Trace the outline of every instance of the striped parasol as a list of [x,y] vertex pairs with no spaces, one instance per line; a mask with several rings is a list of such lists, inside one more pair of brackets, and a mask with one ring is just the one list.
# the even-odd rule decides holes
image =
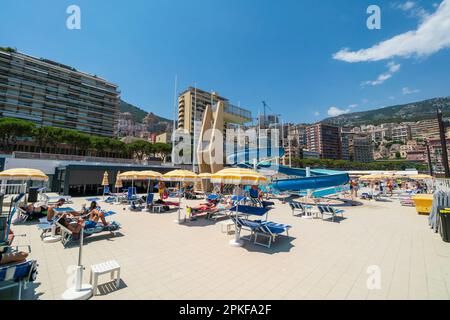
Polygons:
[[[195,182],[199,181],[199,178],[197,174],[191,171],[187,170],[173,170],[163,175],[163,180],[168,181],[175,181],[179,182],[179,191],[181,191],[181,182]],[[181,192],[179,192],[179,203],[178,216],[178,220],[175,220],[175,223],[181,223],[180,217],[181,205]]]
[[129,171],[122,173],[118,175],[118,178],[123,181],[131,180],[131,181],[140,179],[139,178],[139,176],[140,172],[136,171]]
[[103,176],[102,185],[103,186],[107,186],[109,185],[108,172],[105,171]]
[[407,177],[414,180],[431,180],[434,178],[430,175],[422,174],[418,174],[409,176]]
[[120,171],[119,171],[116,178],[115,188],[118,189],[122,188],[123,186],[122,180],[119,178],[120,174]]
[[11,169],[0,172],[0,180],[13,180],[34,181],[48,181],[48,176],[44,174],[41,170],[24,168],[17,168],[15,169]]
[[209,179],[210,179],[212,175],[211,173],[202,173],[197,176],[201,179],[206,179],[204,180]]
[[391,174],[371,174],[373,175],[368,175],[362,176],[358,179],[361,180],[372,181],[376,181],[393,178],[395,176]]
[[195,173],[191,171],[187,170],[173,170],[163,175],[163,180],[167,181],[188,182],[194,182],[199,181],[199,176]]
[[211,175],[211,183],[220,183],[238,185],[256,185],[265,184],[269,181],[267,178],[256,171],[248,169],[240,168],[228,168],[220,171]]

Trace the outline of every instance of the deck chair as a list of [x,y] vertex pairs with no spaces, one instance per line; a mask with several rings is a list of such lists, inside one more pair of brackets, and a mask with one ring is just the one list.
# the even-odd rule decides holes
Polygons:
[[216,202],[220,201],[221,196],[217,194],[209,194],[206,198],[207,201],[210,202]]
[[[289,230],[292,226],[284,224],[280,224],[271,222],[254,221],[260,223],[260,227],[255,231],[255,237],[254,244],[261,245],[270,248],[275,241],[277,237],[285,233],[286,233],[286,236],[289,236]],[[267,239],[266,243],[258,240],[262,238]]]
[[10,232],[12,222],[14,215],[18,212],[18,208],[21,201],[24,197],[26,193],[21,193],[12,200],[10,206],[9,211],[7,216],[1,216],[0,223],[0,251],[2,251],[3,247],[9,245],[8,240],[8,239]]
[[148,193],[146,199],[146,209],[151,209],[151,207],[152,207],[154,203],[153,204],[154,200],[154,194],[152,193]]
[[334,222],[336,215],[340,214],[343,218],[344,210],[340,209],[335,209],[334,207],[328,206],[318,206],[318,208],[321,214],[322,218],[322,220],[324,220],[324,216],[330,216],[333,222]]
[[239,232],[243,230],[250,232],[250,234],[246,236],[241,237],[241,239],[251,242],[256,232],[259,228],[260,227],[260,223],[254,222],[249,220],[243,219],[239,217],[231,216],[231,220],[236,224],[238,229],[239,229]]
[[112,195],[112,193],[109,186],[104,186],[103,195]]
[[26,289],[29,282],[35,281],[37,273],[37,260],[29,260],[24,262],[0,266],[0,290],[4,290],[15,287],[18,287],[18,300],[21,300],[22,296],[22,289]]
[[[268,213],[270,210],[269,208],[257,207],[242,205],[238,205],[237,208],[238,213],[245,216],[256,216],[261,217],[266,216],[267,221]],[[235,206],[230,209],[230,211],[231,215],[235,214],[236,210],[236,206]]]
[[[96,225],[94,228],[84,229],[84,236],[87,237],[91,235],[105,232],[109,232],[115,235],[115,232],[120,229],[121,225],[113,220],[110,226],[104,226],[100,223]],[[61,231],[61,241],[64,247],[65,246],[72,241],[76,240],[73,235],[72,231],[67,228],[61,223],[60,218],[54,222]],[[110,211],[105,213],[105,218],[112,215],[117,213]]]
[[[292,213],[294,216],[299,215],[304,215],[306,214],[306,210],[305,208],[301,203],[297,202],[289,202],[289,206],[291,207]],[[299,214],[294,213],[297,211],[299,211]]]
[[259,198],[259,193],[257,189],[251,189],[250,188],[249,193],[250,198],[257,199]]
[[138,199],[136,193],[136,188],[134,187],[129,187],[127,193],[127,200],[130,204],[133,200],[134,201]]

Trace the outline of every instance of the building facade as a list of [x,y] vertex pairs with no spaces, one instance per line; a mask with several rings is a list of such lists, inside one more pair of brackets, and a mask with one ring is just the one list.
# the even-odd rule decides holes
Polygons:
[[[178,129],[190,134],[191,138],[191,143],[193,152],[191,156],[193,162],[197,163],[194,145],[198,143],[201,138],[202,129],[205,125],[205,115],[207,108],[213,117],[213,119],[216,123],[215,128],[220,130],[223,135],[223,141],[225,142],[227,138],[226,135],[227,128],[232,128],[236,126],[240,126],[252,121],[252,116],[250,111],[240,107],[231,104],[227,98],[221,97],[217,92],[209,92],[190,86],[187,90],[181,93],[178,99]],[[209,117],[207,121],[213,121]],[[220,128],[216,125],[220,123]],[[216,120],[220,117],[220,121]]]
[[440,133],[439,128],[439,123],[437,119],[427,119],[429,120],[424,120],[416,122],[415,124],[411,125],[411,133],[412,139],[420,140],[424,140],[430,138],[439,138]]
[[307,147],[308,151],[317,152],[321,158],[326,159],[342,159],[341,144],[340,135],[340,131],[339,127],[334,126],[320,123],[309,126],[307,129]]
[[186,132],[189,132],[192,136],[194,133],[194,122],[200,123],[203,121],[204,113],[207,106],[211,106],[214,110],[217,102],[224,102],[224,124],[225,128],[228,123],[233,124],[239,124],[241,125],[251,121],[252,117],[251,112],[245,109],[232,105],[227,98],[221,97],[217,92],[208,92],[197,88],[189,87],[187,90],[181,93],[178,99],[178,129],[182,129]]
[[366,163],[374,161],[373,152],[372,140],[370,135],[356,135],[352,137],[352,160],[356,162],[361,162]]
[[109,137],[113,137],[117,130],[120,96],[118,86],[103,79],[77,70],[71,67],[50,60],[36,58],[25,54],[12,51],[0,50],[0,116],[28,120],[37,124],[75,130],[89,134]]
[[406,124],[400,124],[402,125],[397,125],[392,128],[392,137],[391,137],[393,141],[403,141],[405,142],[411,139],[411,129],[410,125]]

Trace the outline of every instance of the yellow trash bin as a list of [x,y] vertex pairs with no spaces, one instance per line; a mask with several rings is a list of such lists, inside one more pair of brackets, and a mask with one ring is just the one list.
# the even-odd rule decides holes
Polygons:
[[420,214],[430,214],[432,209],[433,195],[431,194],[421,194],[411,197],[414,202],[416,207],[416,211]]

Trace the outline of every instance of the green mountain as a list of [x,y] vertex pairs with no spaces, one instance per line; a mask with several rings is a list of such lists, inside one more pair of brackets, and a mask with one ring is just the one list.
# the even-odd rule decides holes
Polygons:
[[172,120],[157,116],[152,113],[149,114],[149,113],[145,111],[138,107],[128,103],[122,100],[120,100],[120,111],[121,113],[128,112],[132,114],[134,122],[137,123],[142,123],[143,119],[149,115],[150,115],[151,119],[156,123],[161,122],[172,124]]
[[450,117],[450,97],[446,97],[444,98],[436,98],[402,105],[398,105],[360,112],[349,113],[338,116],[325,119],[320,122],[342,126],[356,126],[372,124],[377,125],[383,123],[413,122],[427,119],[436,118],[436,110],[438,107],[442,109],[444,117]]

